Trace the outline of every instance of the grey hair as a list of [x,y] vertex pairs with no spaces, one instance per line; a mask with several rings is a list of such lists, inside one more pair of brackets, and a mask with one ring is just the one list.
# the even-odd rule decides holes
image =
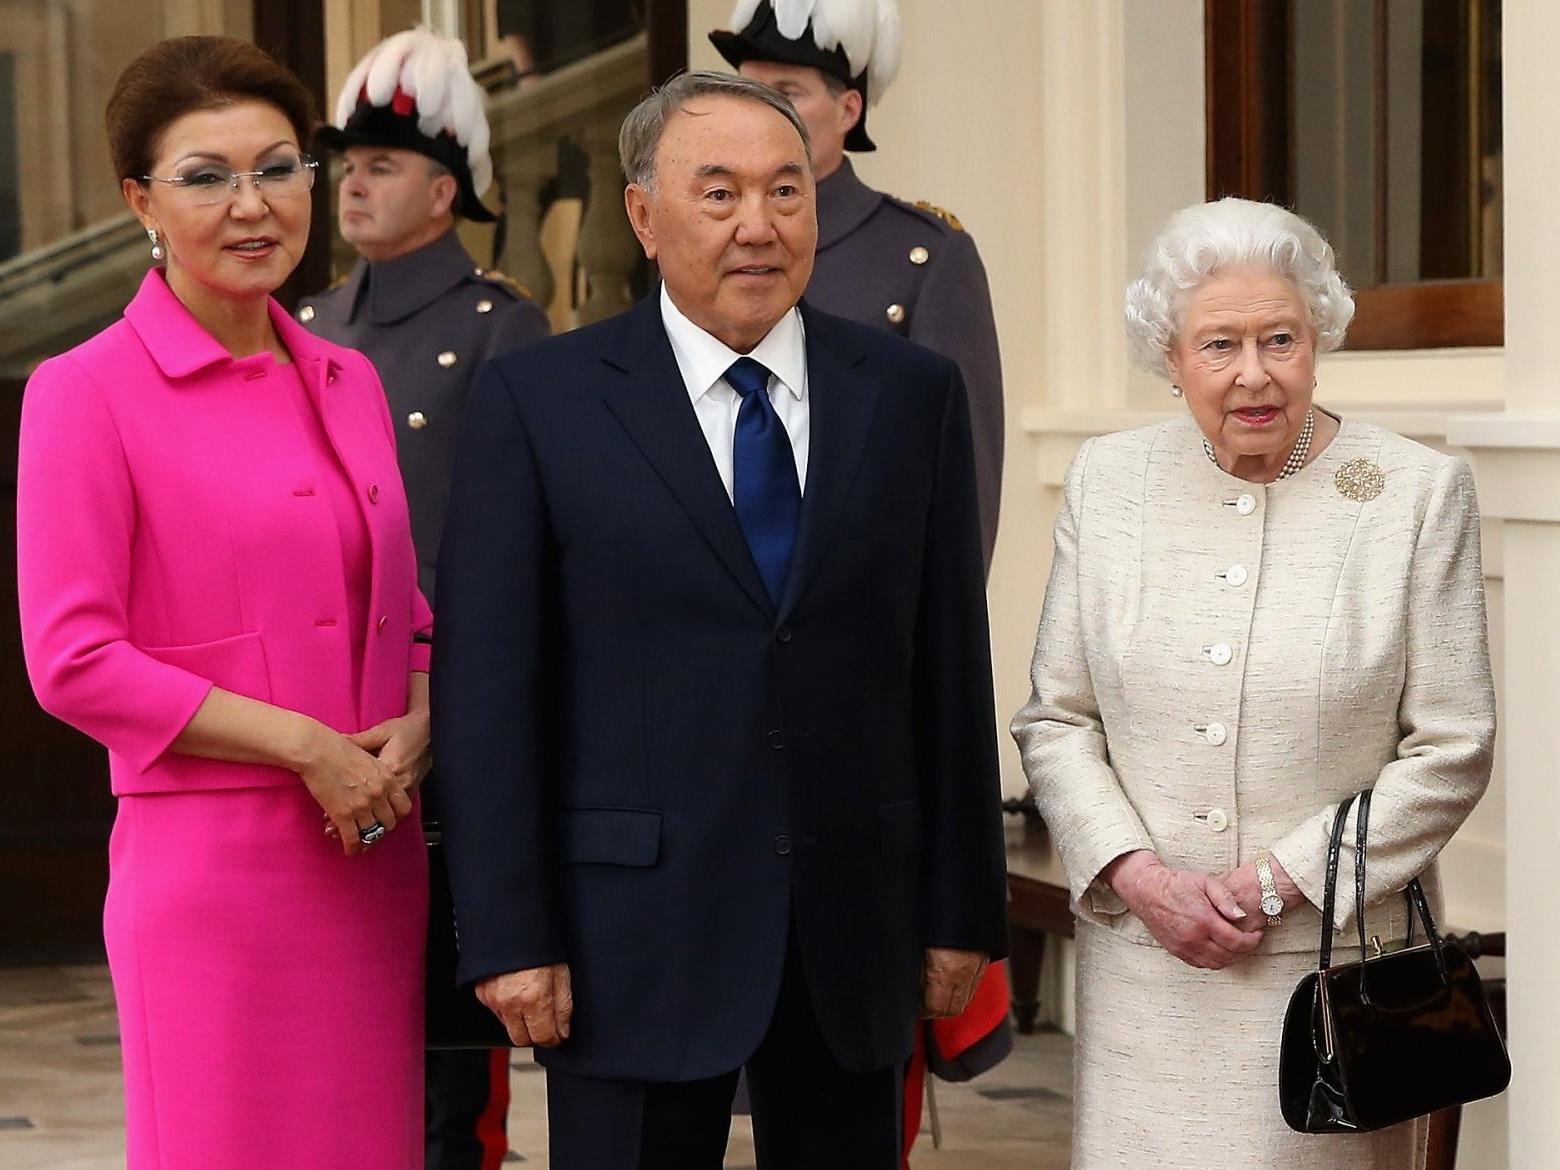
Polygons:
[[1337,271],[1333,249],[1311,223],[1281,206],[1231,197],[1221,200],[1189,206],[1170,215],[1146,250],[1142,274],[1126,288],[1125,313],[1129,352],[1134,363],[1150,373],[1170,377],[1166,356],[1177,335],[1185,294],[1216,273],[1250,266],[1292,280],[1306,305],[1319,354],[1341,346],[1355,309],[1352,292]]
[[811,163],[811,144],[806,125],[789,100],[771,87],[740,75],[710,71],[692,71],[678,74],[645,97],[624,119],[619,133],[619,154],[624,174],[630,182],[654,191],[656,154],[668,120],[691,101],[704,96],[729,96],[758,102],[780,113],[797,132]]

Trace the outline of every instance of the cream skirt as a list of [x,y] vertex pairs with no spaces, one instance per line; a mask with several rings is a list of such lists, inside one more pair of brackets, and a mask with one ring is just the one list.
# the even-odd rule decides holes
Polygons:
[[[1077,927],[1077,1020],[1072,1170],[1338,1170],[1423,1170],[1427,1127],[1423,1119],[1372,1134],[1339,1136],[1300,1135],[1287,1128],[1279,1111],[1276,1086],[1283,1013],[1297,981],[1316,964],[1314,952],[1255,954],[1225,972],[1194,970],[1160,949],[1123,940],[1106,928],[1080,921]],[[1335,951],[1335,963],[1357,958],[1357,947]]]

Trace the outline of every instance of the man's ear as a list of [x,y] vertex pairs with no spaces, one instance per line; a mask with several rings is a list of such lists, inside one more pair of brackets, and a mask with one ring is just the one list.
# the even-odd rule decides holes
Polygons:
[[653,197],[645,188],[636,183],[630,183],[625,190],[624,196],[626,213],[633,231],[639,241],[647,259],[656,260],[657,248],[651,220],[651,204]]
[[862,94],[857,89],[847,89],[838,101],[843,129],[847,134],[859,124],[863,115],[865,102]]
[[430,219],[438,219],[451,214],[459,192],[458,183],[451,173],[443,171],[432,178],[432,198],[430,206]]

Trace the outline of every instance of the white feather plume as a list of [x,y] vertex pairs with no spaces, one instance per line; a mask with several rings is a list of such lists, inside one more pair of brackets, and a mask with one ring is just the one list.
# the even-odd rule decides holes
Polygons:
[[730,20],[733,30],[744,30],[765,3],[773,7],[780,34],[792,40],[800,40],[811,23],[814,42],[824,51],[843,50],[853,75],[868,74],[870,96],[874,104],[898,74],[902,52],[903,32],[897,0],[737,0]]
[[389,104],[398,88],[415,101],[420,131],[431,138],[448,132],[465,148],[475,190],[480,195],[491,185],[490,130],[485,113],[485,94],[470,74],[466,47],[458,40],[442,37],[424,25],[389,36],[366,55],[351,71],[335,105],[335,124],[343,128],[363,97],[378,107]]

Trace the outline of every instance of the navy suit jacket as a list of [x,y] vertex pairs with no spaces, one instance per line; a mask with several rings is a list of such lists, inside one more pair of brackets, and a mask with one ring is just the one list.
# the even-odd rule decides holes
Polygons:
[[465,980],[563,961],[571,965],[575,1006],[571,1037],[542,1062],[583,1075],[664,1082],[707,1077],[737,1068],[755,1051],[770,1021],[792,929],[816,1012],[835,1057],[852,1069],[882,1068],[909,1056],[920,1005],[923,948],[941,946],[1005,953],[1005,881],[980,530],[967,406],[957,366],[925,349],[804,306],[812,429],[806,487],[790,578],[777,607],[766,593],[696,419],[653,296],[620,317],[507,354],[483,368],[468,406],[440,558],[433,691],[434,736]]

